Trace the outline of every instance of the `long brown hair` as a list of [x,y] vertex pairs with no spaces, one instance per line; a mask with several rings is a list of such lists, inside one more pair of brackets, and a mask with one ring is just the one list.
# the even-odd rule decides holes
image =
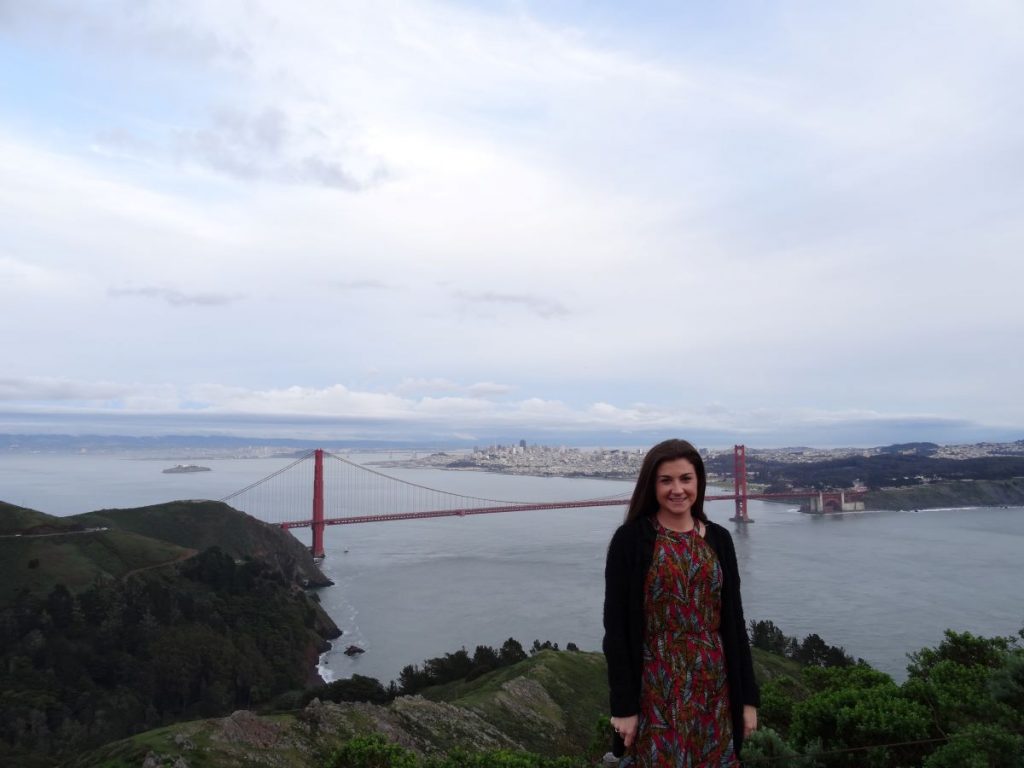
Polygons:
[[703,508],[706,488],[706,472],[702,458],[696,448],[688,441],[677,439],[671,439],[659,443],[649,450],[643,461],[625,518],[625,522],[629,522],[637,518],[656,514],[658,510],[655,488],[657,470],[662,463],[679,459],[686,459],[692,463],[697,474],[698,484],[697,498],[691,508],[691,515],[696,519],[706,524],[708,520]]

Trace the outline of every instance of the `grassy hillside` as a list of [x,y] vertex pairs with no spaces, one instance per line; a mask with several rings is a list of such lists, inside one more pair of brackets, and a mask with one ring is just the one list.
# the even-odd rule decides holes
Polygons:
[[977,506],[1024,506],[1024,478],[1019,477],[1005,480],[962,480],[953,482],[939,483],[888,490],[872,491],[866,494],[864,499],[867,509],[920,509]]
[[103,531],[61,534],[0,541],[0,605],[4,604],[14,595],[26,587],[32,594],[48,594],[56,584],[62,583],[73,593],[79,592],[98,580],[122,577],[138,569],[174,563],[195,553],[191,550],[122,531]]
[[582,754],[593,738],[596,719],[606,713],[608,697],[605,662],[602,654],[592,653],[543,650],[523,661],[482,676],[472,681],[461,681],[426,689],[422,696],[435,701],[446,701],[475,712],[530,751],[545,754]]
[[[151,751],[168,765],[183,756],[191,768],[240,768],[254,765],[317,768],[327,765],[325,757],[353,736],[380,732],[389,740],[424,755],[446,752],[457,746],[473,750],[505,748],[550,755],[585,755],[593,746],[602,751],[607,741],[595,731],[600,717],[607,715],[606,667],[600,653],[542,650],[522,662],[487,673],[472,681],[463,680],[427,689],[421,695],[400,697],[387,704],[313,702],[303,710],[265,717],[240,711],[227,718],[191,722],[152,731],[112,744],[85,756],[71,766],[103,765],[107,768],[135,768]],[[799,676],[799,664],[755,649],[755,666],[760,680]]]
[[195,550],[202,550],[215,546],[236,559],[254,558],[267,561],[291,579],[304,580],[313,586],[329,584],[316,566],[306,546],[289,533],[276,526],[262,522],[221,502],[209,501],[174,501],[167,503],[132,509],[107,509],[78,515],[68,518],[84,526],[106,526],[143,535]]
[[135,509],[113,509],[61,517],[0,502],[0,606],[25,587],[34,593],[48,593],[56,583],[64,583],[73,593],[86,588],[98,578],[121,578],[136,570],[177,562],[196,552],[216,546],[236,560],[257,559],[266,561],[291,580],[317,587],[330,584],[316,566],[307,548],[289,533],[216,501],[177,501]]
[[0,535],[8,535],[27,532],[33,529],[48,528],[55,530],[59,528],[78,528],[79,524],[66,518],[55,517],[38,511],[13,505],[0,500]]
[[181,755],[191,768],[230,768],[255,765],[306,768],[326,766],[325,756],[355,735],[380,733],[393,742],[422,754],[444,753],[458,746],[472,750],[499,749],[527,750],[542,753],[583,754],[592,739],[598,718],[605,713],[607,699],[603,656],[596,653],[542,651],[520,663],[488,673],[471,682],[459,682],[429,689],[426,696],[402,696],[383,706],[361,703],[321,703],[318,699],[299,712],[262,717],[244,711],[227,718],[191,722],[144,733],[87,754],[71,766],[137,767],[150,751],[160,756],[168,766]]
[[121,578],[136,570],[177,562],[193,554],[195,550],[135,533],[68,518],[55,517],[38,511],[0,503],[0,520],[4,533],[0,538],[0,607],[23,589],[41,595],[49,593],[55,585],[62,583],[73,593],[86,589],[97,580]]
[[779,655],[756,648],[752,648],[755,677],[761,685],[769,681],[782,678],[786,678],[799,683],[801,675],[801,665],[797,662]]

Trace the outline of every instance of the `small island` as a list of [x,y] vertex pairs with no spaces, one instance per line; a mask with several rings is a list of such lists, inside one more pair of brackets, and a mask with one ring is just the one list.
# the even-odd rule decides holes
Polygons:
[[178,464],[173,467],[167,468],[161,471],[166,474],[187,473],[211,471],[211,468],[193,464]]

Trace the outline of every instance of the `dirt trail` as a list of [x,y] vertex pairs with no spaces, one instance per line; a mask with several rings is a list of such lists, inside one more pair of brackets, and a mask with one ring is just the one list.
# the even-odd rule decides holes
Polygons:
[[145,571],[164,567],[182,562],[193,557],[198,554],[198,550],[190,549],[178,557],[172,560],[131,570],[123,575],[120,579],[126,580],[130,577]]

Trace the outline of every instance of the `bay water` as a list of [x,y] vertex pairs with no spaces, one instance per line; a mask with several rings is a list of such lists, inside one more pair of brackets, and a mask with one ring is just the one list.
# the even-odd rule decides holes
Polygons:
[[[622,507],[594,507],[327,527],[323,571],[336,585],[318,591],[323,605],[345,634],[321,660],[321,672],[328,679],[359,673],[388,681],[396,678],[403,666],[465,647],[471,654],[478,643],[496,647],[512,636],[528,647],[536,639],[600,650],[604,559],[608,540],[625,513]],[[900,680],[905,677],[906,653],[939,643],[946,628],[986,635],[1012,635],[1024,625],[1024,594],[1020,563],[1024,550],[1024,508],[980,508],[852,513],[810,517],[790,505],[751,501],[748,509],[754,524],[732,524],[733,502],[709,502],[708,516],[731,529],[738,554],[746,619],[771,619],[789,636],[815,633]],[[211,472],[166,475],[160,470],[183,459],[141,460],[105,455],[0,455],[0,500],[59,515],[116,507],[132,507],[184,498],[221,498],[289,464],[291,459],[188,459],[212,468]],[[397,468],[384,471],[403,480],[470,496],[525,501],[590,499],[631,490],[631,482],[572,478],[544,478],[461,471]],[[347,456],[362,463],[388,457],[385,453]],[[342,651],[355,644],[366,652],[350,658]],[[308,528],[293,531],[305,543],[311,538]]]

